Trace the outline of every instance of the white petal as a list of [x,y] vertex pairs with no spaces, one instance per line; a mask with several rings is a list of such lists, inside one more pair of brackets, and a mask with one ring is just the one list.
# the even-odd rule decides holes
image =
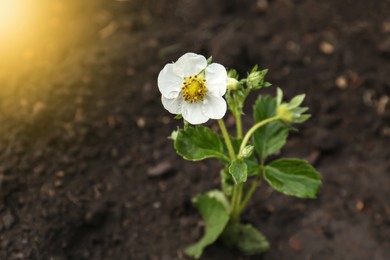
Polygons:
[[221,119],[226,114],[227,106],[226,101],[222,97],[211,95],[207,95],[205,98],[202,108],[202,111],[204,115],[212,119]]
[[202,113],[202,109],[203,105],[202,103],[193,103],[183,102],[182,110],[182,114],[183,118],[191,124],[195,125],[196,124],[200,124],[204,123],[210,119]]
[[158,76],[158,87],[162,95],[168,99],[175,98],[178,96],[181,90],[184,79],[175,73],[173,69],[174,68],[174,64],[167,64],[160,72]]
[[181,95],[180,94],[177,98],[169,99],[162,96],[161,100],[164,107],[167,110],[171,113],[174,114],[181,114],[182,112],[182,106],[183,102],[185,102]]
[[174,70],[176,74],[181,76],[184,77],[182,78],[196,75],[206,68],[207,64],[207,60],[204,56],[193,53],[187,53],[183,55],[182,55],[174,65]]
[[205,72],[206,86],[208,90],[209,91],[210,91],[214,94],[219,96],[223,96],[226,92],[227,84],[228,79],[227,74],[225,67],[217,63],[212,63],[206,68]]

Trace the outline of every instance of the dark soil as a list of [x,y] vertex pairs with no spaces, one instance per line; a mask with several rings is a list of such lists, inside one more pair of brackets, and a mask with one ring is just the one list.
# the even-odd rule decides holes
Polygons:
[[[163,66],[190,51],[213,57],[215,61],[245,73],[255,64],[270,69],[268,80],[284,90],[287,98],[305,92],[313,118],[291,136],[281,155],[304,158],[313,163],[322,174],[323,186],[317,200],[304,200],[283,196],[262,183],[242,220],[259,228],[271,240],[271,250],[263,256],[248,258],[217,244],[206,250],[203,259],[367,259],[385,260],[390,258],[390,75],[390,0],[357,1],[347,0],[314,1],[290,0],[248,1],[220,0],[150,1],[59,0],[45,2],[46,26],[35,35],[28,33],[29,40],[7,48],[5,38],[0,43],[0,259],[185,259],[182,249],[202,236],[202,220],[190,202],[194,195],[219,186],[219,165],[213,160],[196,163],[184,161],[176,155],[167,137],[178,123],[161,105],[156,79]],[[254,96],[249,100],[244,125],[250,127]],[[208,123],[217,130],[215,121]],[[275,93],[275,86],[266,92]]]

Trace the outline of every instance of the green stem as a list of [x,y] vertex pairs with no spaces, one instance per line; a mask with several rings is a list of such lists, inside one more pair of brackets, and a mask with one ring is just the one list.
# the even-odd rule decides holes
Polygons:
[[218,120],[219,126],[220,128],[226,145],[229,153],[230,159],[233,161],[235,158],[236,157],[235,154],[231,141],[231,140],[227,131],[224,121],[221,119]]
[[[260,179],[264,164],[263,166],[263,162],[261,166],[261,171],[256,178],[247,194],[245,196],[241,201],[242,195],[243,184],[242,183],[234,185],[233,193],[231,217],[231,221],[238,221],[241,213],[243,211],[255,190]],[[270,122],[274,121],[279,119],[278,115],[270,118],[263,120],[252,127],[246,134],[241,144],[238,155],[240,154],[247,144],[249,140],[249,138],[253,135],[256,130]]]
[[256,178],[253,182],[250,189],[247,193],[242,201],[241,205],[239,207],[238,211],[238,215],[240,215],[245,208],[246,206],[253,194],[256,189],[259,182],[260,180],[261,174],[262,173],[258,174]]
[[231,201],[232,208],[230,216],[230,221],[234,223],[239,221],[239,210],[241,202],[242,194],[243,183],[239,183],[234,185],[233,194],[232,203]]
[[238,139],[242,139],[242,128],[241,113],[239,112],[235,114],[236,121],[237,137]]
[[273,117],[269,118],[261,121],[250,128],[250,129],[246,134],[242,142],[239,150],[239,154],[240,154],[247,144],[249,140],[249,139],[253,134],[256,130],[268,123],[279,119],[278,115]]

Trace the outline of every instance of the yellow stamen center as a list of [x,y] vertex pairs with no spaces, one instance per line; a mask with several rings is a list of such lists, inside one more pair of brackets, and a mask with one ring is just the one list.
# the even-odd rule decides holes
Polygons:
[[199,101],[203,101],[205,96],[206,96],[207,90],[205,83],[206,80],[196,75],[195,76],[191,76],[184,79],[186,80],[183,82],[182,93],[185,100],[186,101],[190,103],[196,103]]

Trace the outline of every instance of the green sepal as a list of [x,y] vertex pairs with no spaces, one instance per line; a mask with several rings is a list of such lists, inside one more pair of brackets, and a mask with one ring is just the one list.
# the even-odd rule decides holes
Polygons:
[[237,248],[239,250],[243,253],[247,255],[257,255],[265,252],[269,250],[270,245],[265,236],[257,229],[249,224],[245,224],[236,223],[226,226],[225,230],[221,236],[221,240],[229,247]]
[[193,202],[199,211],[203,218],[205,222],[205,233],[203,237],[195,244],[190,246],[185,249],[185,253],[189,256],[198,259],[200,258],[203,252],[204,248],[216,241],[224,230],[229,218],[230,207],[227,200],[225,196],[221,191],[215,190],[216,191],[211,191],[205,194],[199,195],[193,199]]
[[212,62],[213,58],[211,55],[207,60],[207,64],[210,65]]
[[297,159],[280,159],[270,163],[270,164],[265,167],[264,176],[265,180],[274,188],[278,191],[286,195],[295,196],[301,198],[315,198],[321,185],[320,175],[310,164],[303,160]]
[[302,123],[308,120],[309,118],[310,120],[311,115],[309,114],[304,114],[302,115],[301,115],[297,117],[294,119],[294,123]]
[[[263,126],[256,131],[253,136],[254,143],[256,151],[261,159],[264,161],[267,157],[277,152],[285,145],[288,135],[289,129],[286,125],[279,121],[273,121]],[[255,104],[254,109],[254,118],[256,123],[260,122],[268,118],[275,116],[276,113],[277,101],[276,99],[269,96],[259,96]]]
[[288,109],[293,110],[291,109],[295,108],[299,107],[302,103],[306,95],[305,94],[301,94],[296,96],[288,103]]
[[217,158],[224,161],[230,160],[229,159],[226,152],[224,147],[224,143],[222,137],[214,132],[208,128],[203,126],[195,126],[197,127],[188,126],[187,128],[178,130],[174,144],[174,147],[177,153],[185,159],[187,160],[196,161],[202,160],[208,158]]
[[248,168],[246,164],[243,160],[238,159],[234,159],[236,160],[233,160],[229,167],[229,172],[232,176],[235,183],[239,183],[246,182],[248,174],[247,169]]

